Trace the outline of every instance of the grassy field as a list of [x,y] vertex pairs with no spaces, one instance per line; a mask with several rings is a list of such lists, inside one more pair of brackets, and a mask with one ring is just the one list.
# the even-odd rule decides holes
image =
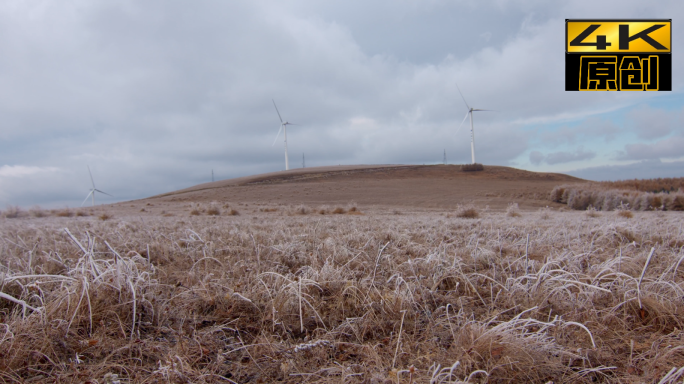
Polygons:
[[681,383],[684,378],[684,252],[684,217],[679,212],[562,212],[547,210],[521,212],[513,207],[503,213],[378,211],[361,214],[319,215],[315,210],[274,208],[252,213],[163,217],[34,217],[0,218],[0,381],[10,383],[266,383],[270,382],[431,383]]

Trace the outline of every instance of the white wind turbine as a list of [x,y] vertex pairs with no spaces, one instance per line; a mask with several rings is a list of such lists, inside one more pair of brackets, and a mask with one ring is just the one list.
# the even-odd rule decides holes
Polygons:
[[88,169],[91,180],[92,188],[81,205],[82,207],[89,197],[92,197],[92,205],[95,206],[95,199],[94,201],[95,192],[97,192],[110,196],[114,197],[112,196],[107,193],[95,188],[94,180],[93,180],[91,171],[90,170],[88,165]]
[[463,120],[457,131],[458,132],[468,116],[470,116],[471,136],[471,154],[472,164],[475,164],[474,136],[473,119],[473,111],[493,111],[486,109],[476,109],[469,106],[466,101],[460,90],[460,88],[456,85],[459,92],[465,104],[468,109],[468,111]]
[[273,146],[277,140],[279,136],[281,130],[283,131],[284,135],[285,158],[285,170],[289,170],[289,163],[287,149],[287,140],[286,129],[287,125],[295,125],[297,124],[290,123],[287,121],[283,121],[282,117],[281,116],[273,99],[272,100],[275,108],[277,112],[281,122],[280,128],[277,136],[272,145]]

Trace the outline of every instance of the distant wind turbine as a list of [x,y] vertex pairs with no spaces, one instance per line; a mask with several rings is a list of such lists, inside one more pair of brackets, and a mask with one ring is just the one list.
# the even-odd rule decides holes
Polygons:
[[109,194],[98,189],[96,189],[92,175],[88,165],[88,169],[91,180],[92,188],[89,193],[84,200],[81,205],[82,207],[89,197],[92,197],[92,205],[95,206],[95,199],[94,201],[95,192],[97,192],[110,196],[114,197],[113,196]]
[[287,140],[286,129],[287,125],[295,125],[297,124],[290,123],[287,121],[283,121],[283,120],[278,110],[274,100],[272,100],[275,108],[278,114],[279,118],[281,122],[280,128],[276,137],[272,145],[273,146],[277,140],[279,136],[281,130],[283,131],[284,135],[285,158],[285,170],[289,170],[289,163],[287,149]]
[[468,109],[468,111],[459,127],[459,131],[466,119],[470,115],[471,137],[471,154],[472,164],[475,164],[475,158],[474,139],[473,116],[473,111],[493,111],[486,109],[476,109],[469,106],[460,90],[460,88],[456,85],[459,92],[465,104]]

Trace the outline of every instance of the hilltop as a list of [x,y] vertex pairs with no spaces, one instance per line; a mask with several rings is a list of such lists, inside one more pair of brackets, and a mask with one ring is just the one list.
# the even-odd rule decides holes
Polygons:
[[207,203],[212,201],[263,205],[276,204],[334,205],[355,203],[363,207],[449,209],[465,204],[501,209],[514,202],[524,209],[532,209],[556,204],[548,200],[549,192],[559,184],[581,182],[585,180],[558,173],[541,173],[500,166],[486,166],[483,172],[462,172],[459,165],[362,165],[358,166],[335,166],[297,169],[206,183],[132,202],[138,204],[163,204],[194,202]]

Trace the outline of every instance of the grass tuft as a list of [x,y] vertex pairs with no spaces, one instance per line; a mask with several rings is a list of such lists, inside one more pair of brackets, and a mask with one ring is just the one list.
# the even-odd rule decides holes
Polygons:
[[548,220],[551,219],[552,215],[552,211],[548,208],[550,207],[544,207],[539,210],[540,216],[540,218],[544,220]]
[[461,165],[461,171],[466,172],[475,172],[484,171],[484,167],[483,165],[479,163],[474,163],[476,164],[467,164]]
[[465,207],[457,208],[456,217],[463,218],[474,219],[479,217],[479,213],[477,209],[475,207],[471,206],[467,206]]
[[217,207],[211,207],[207,209],[206,213],[210,216],[217,216],[221,214],[221,212],[219,208]]
[[21,208],[17,206],[14,206],[8,205],[4,211],[2,213],[5,218],[18,218],[22,216],[23,212]]
[[59,210],[54,214],[58,217],[72,217],[74,214],[74,212],[67,207],[61,210]]
[[522,216],[521,212],[517,203],[510,203],[507,208],[506,213],[507,217],[520,217]]
[[39,206],[34,206],[29,210],[29,214],[33,217],[39,218],[48,216],[49,214]]
[[589,206],[586,211],[586,215],[589,217],[594,218],[596,218],[600,216],[599,212],[594,207],[590,206]]
[[631,211],[625,210],[618,210],[617,213],[618,216],[624,218],[633,218],[634,216],[634,215]]

